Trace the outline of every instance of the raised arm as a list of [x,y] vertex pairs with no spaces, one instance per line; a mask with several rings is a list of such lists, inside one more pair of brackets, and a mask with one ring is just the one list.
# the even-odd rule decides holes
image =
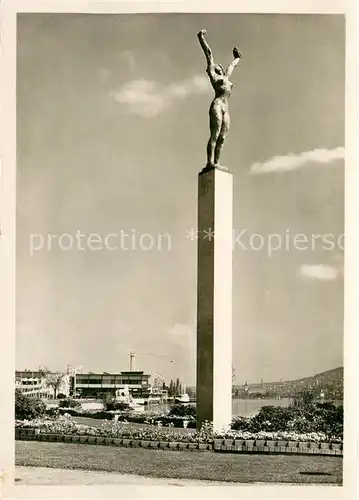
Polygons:
[[211,82],[213,86],[215,83],[220,77],[215,71],[215,65],[214,60],[211,49],[210,48],[204,37],[206,31],[207,30],[203,29],[197,35],[202,49],[206,57],[207,63],[207,72]]
[[242,56],[241,52],[235,47],[233,50],[233,54],[234,58],[232,62],[230,63],[225,72],[225,73],[228,78],[232,75],[233,71],[238,64],[240,59]]
[[204,53],[206,57],[207,63],[208,68],[214,66],[214,61],[211,49],[210,48],[204,37],[205,33],[206,35],[206,31],[207,30],[203,29],[197,35],[199,42]]

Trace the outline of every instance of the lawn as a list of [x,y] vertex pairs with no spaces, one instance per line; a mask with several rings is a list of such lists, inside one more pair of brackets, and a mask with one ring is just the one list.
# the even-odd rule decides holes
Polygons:
[[93,471],[105,471],[161,478],[196,479],[245,483],[257,482],[272,483],[315,483],[341,485],[343,460],[339,457],[315,456],[222,454],[209,452],[186,452],[158,450],[149,450],[138,448],[129,448],[76,444],[35,442],[31,441],[16,441],[16,465],[21,466],[48,467],[64,469],[79,469]]

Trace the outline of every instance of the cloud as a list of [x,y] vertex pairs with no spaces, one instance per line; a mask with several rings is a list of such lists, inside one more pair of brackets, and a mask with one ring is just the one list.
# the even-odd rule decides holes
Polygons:
[[301,265],[300,270],[301,275],[314,280],[327,281],[333,281],[337,279],[340,273],[340,270],[332,266],[324,264],[318,264],[314,265]]
[[345,153],[344,147],[339,147],[330,150],[326,149],[316,149],[311,151],[303,152],[299,154],[290,154],[282,156],[276,156],[263,163],[254,163],[250,168],[250,172],[253,174],[264,174],[274,172],[284,172],[296,170],[310,163],[317,163],[326,164],[339,159],[344,159]]
[[206,77],[197,75],[189,79],[179,82],[167,85],[163,85],[158,82],[144,79],[131,81],[126,83],[118,90],[111,92],[111,96],[118,102],[125,106],[128,113],[134,114],[145,117],[154,117],[163,111],[176,101],[182,100],[191,95],[206,92],[209,88],[209,84]]
[[147,117],[155,116],[164,109],[165,101],[161,93],[156,82],[145,80],[137,80],[129,82],[124,85],[117,91],[112,93],[112,97],[118,102],[127,106],[127,109],[129,113],[135,114]]
[[176,323],[170,328],[169,333],[169,335],[179,337],[188,337],[192,336],[192,328],[187,324],[180,323]]

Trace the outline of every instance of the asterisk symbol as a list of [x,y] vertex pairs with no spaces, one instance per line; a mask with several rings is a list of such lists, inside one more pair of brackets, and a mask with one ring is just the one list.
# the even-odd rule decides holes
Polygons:
[[204,230],[204,235],[203,239],[208,239],[210,241],[215,238],[215,231],[210,228],[208,230]]
[[186,238],[192,240],[190,241],[198,240],[198,233],[199,231],[194,229],[194,228],[189,229],[191,230],[186,230]]

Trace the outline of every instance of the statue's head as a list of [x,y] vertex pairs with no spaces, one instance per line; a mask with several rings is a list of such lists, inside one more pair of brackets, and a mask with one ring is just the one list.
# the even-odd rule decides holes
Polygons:
[[216,64],[214,68],[215,73],[221,76],[224,75],[224,69],[221,64]]

